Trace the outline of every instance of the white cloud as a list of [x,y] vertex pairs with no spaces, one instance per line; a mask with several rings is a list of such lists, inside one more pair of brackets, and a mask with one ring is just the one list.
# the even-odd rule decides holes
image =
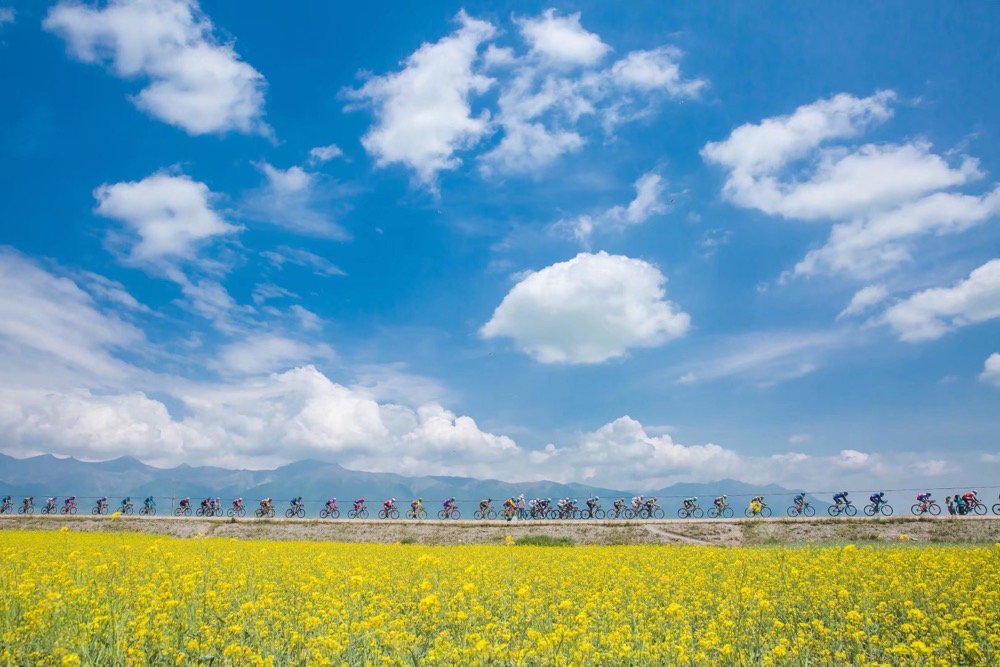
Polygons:
[[626,206],[617,205],[595,216],[582,215],[572,220],[560,220],[552,225],[552,231],[566,233],[586,245],[589,241],[591,235],[596,231],[608,229],[621,229],[629,225],[641,224],[654,215],[664,212],[666,208],[662,196],[666,183],[661,176],[653,172],[647,172],[640,176],[634,184],[636,192],[635,198]]
[[[678,63],[683,53],[672,46],[632,52],[603,70],[599,64],[612,49],[581,25],[580,13],[561,17],[551,8],[539,16],[514,19],[526,47],[519,55],[512,47],[500,47],[492,42],[498,31],[492,24],[458,13],[459,30],[435,43],[425,43],[405,60],[403,70],[370,78],[361,89],[347,92],[348,97],[371,105],[376,121],[361,141],[380,166],[399,163],[413,170],[421,183],[434,189],[437,173],[459,167],[458,151],[474,149],[499,127],[501,140],[479,156],[480,169],[486,175],[534,171],[586,145],[585,133],[596,128],[580,126],[585,117],[597,118],[608,132],[617,125],[646,115],[658,100],[668,96],[696,96],[706,82],[682,77]],[[470,99],[497,84],[500,89],[495,109],[487,108],[474,116]],[[481,97],[475,101],[488,107],[492,100]]]
[[335,144],[331,144],[326,146],[314,147],[309,152],[309,159],[311,164],[317,164],[329,161],[333,159],[343,157],[344,154],[341,148]]
[[298,304],[294,304],[289,308],[298,319],[300,327],[306,331],[318,331],[322,329],[323,325],[323,320],[315,313]]
[[862,277],[867,277],[882,274],[911,259],[910,247],[915,239],[921,236],[957,234],[1000,214],[1000,186],[991,192],[981,196],[939,192],[903,204],[895,209],[834,226],[824,247],[809,252],[795,267],[794,273],[800,275],[812,275],[823,271],[840,272]]
[[595,64],[611,51],[611,47],[601,41],[599,36],[584,29],[580,22],[581,14],[577,13],[563,17],[557,16],[555,9],[546,9],[540,17],[533,19],[521,19],[517,21],[522,36],[529,46],[532,53],[547,62],[558,65],[577,65],[590,66]]
[[120,78],[142,77],[151,83],[132,99],[134,103],[154,116],[195,135],[233,130],[246,133],[268,133],[269,129],[262,121],[265,84],[264,77],[250,65],[242,61],[231,45],[222,43],[215,37],[212,22],[200,9],[196,0],[111,0],[103,8],[97,9],[73,2],[61,2],[50,10],[42,26],[66,39],[70,53],[79,60],[91,63],[106,62]]
[[774,173],[790,162],[808,155],[824,142],[832,139],[858,136],[867,125],[888,119],[893,113],[890,107],[896,96],[892,91],[882,91],[870,97],[861,99],[842,93],[832,98],[799,107],[792,115],[766,119],[758,124],[747,123],[735,129],[725,141],[708,143],[700,152],[705,160],[726,167],[730,172],[725,191],[730,197],[736,197],[761,174]]
[[666,46],[651,50],[631,52],[624,58],[614,63],[611,69],[611,77],[616,84],[646,91],[664,90],[674,97],[696,97],[708,83],[702,79],[686,80],[681,75],[679,61],[683,56],[683,52],[676,47]]
[[993,319],[1000,318],[1000,259],[994,259],[970,272],[970,276],[953,287],[927,289],[912,295],[889,308],[881,317],[881,321],[893,328],[901,340],[913,342],[937,339],[954,329]]
[[979,376],[979,380],[1000,387],[1000,353],[992,353],[987,359],[984,364],[984,370]]
[[664,298],[665,278],[656,267],[641,260],[601,252],[597,254],[581,253],[571,260],[549,266],[525,277],[513,287],[480,332],[486,338],[505,336],[512,337],[523,351],[542,363],[599,363],[625,354],[629,348],[656,346],[683,335],[689,327],[690,317]]
[[723,166],[728,172],[722,194],[736,205],[798,220],[831,220],[836,222],[826,243],[808,254],[784,277],[839,272],[864,279],[883,274],[910,260],[912,247],[921,236],[957,234],[1000,213],[1000,187],[982,196],[945,192],[983,177],[976,159],[964,155],[957,164],[933,152],[928,142],[916,140],[905,143],[823,146],[828,142],[855,139],[871,126],[889,120],[896,97],[892,91],[881,91],[863,100],[844,93],[800,107],[791,115],[771,118],[737,127],[726,140],[707,144],[701,152],[705,161]]
[[889,295],[889,291],[882,285],[871,285],[863,288],[854,294],[848,305],[838,314],[837,319],[860,314],[869,310],[874,306],[884,301]]
[[341,240],[348,238],[347,232],[335,222],[328,210],[334,193],[332,188],[322,186],[320,177],[296,165],[284,170],[265,162],[255,164],[265,176],[265,182],[262,187],[250,193],[243,202],[244,213],[255,220],[276,225],[293,232],[308,236]]
[[231,234],[241,229],[226,222],[211,206],[213,195],[205,184],[195,181],[186,175],[174,176],[164,173],[157,173],[138,182],[124,182],[102,185],[93,192],[98,204],[96,211],[101,215],[123,222],[138,239],[134,239],[128,259],[140,263],[148,263],[163,259],[191,259],[195,254],[199,246],[215,237]]
[[334,355],[332,350],[326,345],[312,345],[280,335],[272,334],[257,334],[242,338],[226,345],[221,349],[217,359],[210,365],[221,373],[236,375],[256,375],[264,373],[285,371],[303,364],[321,359],[331,359]]
[[268,300],[286,298],[298,298],[299,295],[287,289],[271,283],[263,283],[255,285],[252,295],[252,299],[254,303],[259,305],[264,303]]
[[812,440],[812,436],[808,433],[797,433],[789,436],[788,441],[791,444],[803,444],[808,442]]
[[[4,372],[0,374],[0,385],[20,380],[32,383],[50,381],[57,385],[56,375],[82,375],[98,386],[113,380],[119,380],[130,373],[128,366],[117,359],[115,353],[122,350],[137,351],[146,343],[144,333],[132,324],[103,309],[72,280],[57,276],[39,267],[35,262],[12,250],[0,247],[0,358],[3,362]],[[36,373],[37,380],[28,379]]]
[[371,103],[377,122],[363,137],[362,144],[376,159],[379,166],[402,164],[414,170],[422,184],[433,186],[438,172],[456,168],[462,161],[453,154],[459,150],[475,145],[489,130],[488,114],[473,117],[469,99],[472,94],[485,92],[493,83],[492,79],[475,71],[474,64],[478,57],[480,46],[494,35],[496,29],[490,23],[473,19],[462,11],[455,17],[460,26],[455,32],[433,44],[426,43],[408,57],[402,70],[382,76],[371,76],[359,90],[349,92],[350,97]]
[[346,274],[326,258],[300,248],[294,248],[287,246],[280,246],[273,250],[261,252],[261,256],[267,259],[278,268],[282,268],[286,263],[311,269],[316,275],[325,276],[341,276]]
[[831,350],[845,344],[844,333],[839,331],[784,331],[777,330],[737,335],[709,345],[703,350],[689,355],[691,359],[669,370],[677,383],[687,385],[730,378],[746,378],[761,387],[769,387],[781,382],[797,379],[815,371]]
[[6,24],[15,22],[16,14],[13,8],[4,7],[0,7],[0,26]]

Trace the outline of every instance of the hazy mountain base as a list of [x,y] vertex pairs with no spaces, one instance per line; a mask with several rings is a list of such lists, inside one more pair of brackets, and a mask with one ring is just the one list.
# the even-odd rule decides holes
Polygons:
[[[89,512],[94,498],[104,496],[111,498],[113,507],[126,495],[138,500],[148,495],[158,498],[158,512],[172,511],[171,499],[217,497],[228,500],[238,497],[248,499],[253,510],[257,500],[268,497],[275,498],[278,512],[284,512],[289,498],[303,496],[309,516],[316,516],[324,501],[331,497],[338,497],[342,510],[350,500],[361,497],[368,499],[370,511],[377,502],[394,496],[402,505],[415,498],[423,496],[433,517],[440,508],[440,501],[454,496],[463,514],[470,517],[480,499],[491,498],[497,501],[523,493],[529,498],[583,498],[594,495],[607,499],[643,494],[660,498],[662,506],[672,513],[679,503],[666,501],[689,496],[697,496],[708,499],[725,493],[734,499],[760,494],[790,498],[796,492],[776,485],[755,485],[729,479],[708,483],[682,483],[659,489],[610,489],[580,484],[565,484],[549,481],[513,483],[490,479],[442,476],[409,477],[391,473],[377,473],[349,470],[337,464],[317,461],[301,461],[271,470],[232,470],[184,465],[168,469],[155,468],[129,457],[100,462],[84,462],[71,458],[61,459],[48,455],[19,459],[0,454],[0,495],[11,494],[16,500],[31,494],[38,500],[46,497],[76,495],[80,500],[81,512]],[[827,504],[814,500],[820,509]]]
[[905,542],[928,543],[1000,543],[1000,517],[924,518],[900,517],[884,519],[853,518],[795,519],[614,521],[519,521],[509,522],[336,520],[178,519],[165,517],[95,518],[84,516],[68,517],[0,516],[0,530],[58,530],[65,527],[72,531],[141,532],[184,538],[206,537],[266,540],[299,540],[374,543],[410,543],[448,545],[486,543],[503,544],[509,534],[514,540],[530,536],[569,538],[575,544],[681,544],[739,546],[778,544],[793,545],[837,542],[866,543]]

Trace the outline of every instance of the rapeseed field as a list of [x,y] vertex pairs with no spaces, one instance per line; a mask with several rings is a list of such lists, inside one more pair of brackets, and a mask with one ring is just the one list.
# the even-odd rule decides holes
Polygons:
[[719,548],[689,546],[523,547],[512,545],[443,547],[159,538],[150,535],[60,532],[0,532],[0,665],[703,665],[1000,665],[1000,547],[890,546]]

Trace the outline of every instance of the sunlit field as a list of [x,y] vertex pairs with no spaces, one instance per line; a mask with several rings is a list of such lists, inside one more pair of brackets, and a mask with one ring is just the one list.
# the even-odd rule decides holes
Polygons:
[[872,546],[726,548],[667,546],[545,547],[508,545],[455,547],[245,541],[210,539],[177,540],[146,535],[59,532],[0,532],[0,664],[7,665],[343,665],[717,665],[1000,665],[1000,547]]

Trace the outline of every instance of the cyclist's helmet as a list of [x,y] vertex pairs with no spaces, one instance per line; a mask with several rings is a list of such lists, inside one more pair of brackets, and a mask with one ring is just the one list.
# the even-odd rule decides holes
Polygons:
[[696,501],[699,499],[697,497],[693,497],[693,500]]
[[418,498],[418,502],[422,502],[422,498]]

